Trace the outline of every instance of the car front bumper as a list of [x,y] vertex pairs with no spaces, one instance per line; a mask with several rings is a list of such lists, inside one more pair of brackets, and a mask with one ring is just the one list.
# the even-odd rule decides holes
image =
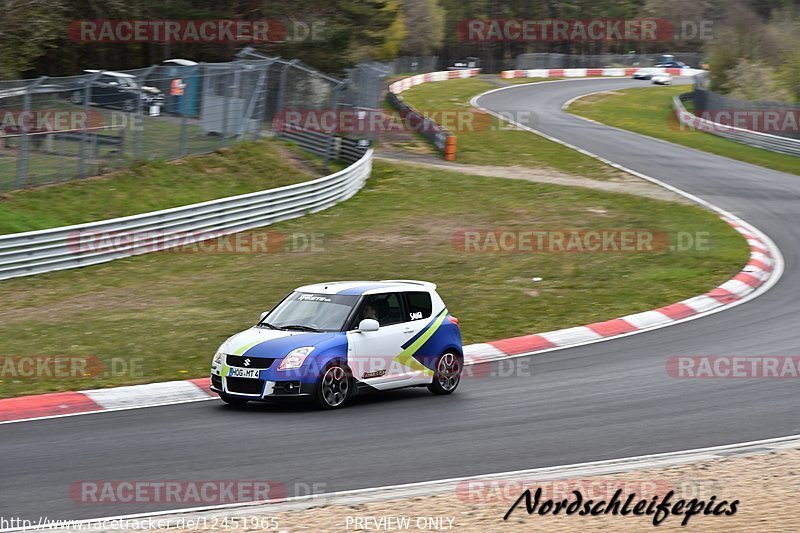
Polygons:
[[233,377],[229,375],[232,367],[219,364],[212,364],[211,373],[211,390],[219,394],[240,398],[245,398],[256,401],[265,400],[291,398],[312,397],[316,390],[316,376],[307,376],[306,372],[296,371],[278,371],[279,360],[276,360],[269,369],[260,369],[258,379],[253,378]]

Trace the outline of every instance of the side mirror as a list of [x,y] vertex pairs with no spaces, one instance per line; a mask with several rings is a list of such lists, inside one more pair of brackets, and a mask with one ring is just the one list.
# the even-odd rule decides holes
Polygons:
[[379,321],[372,319],[364,319],[359,322],[358,331],[361,332],[371,332],[378,331],[379,327]]
[[259,323],[263,321],[268,314],[268,312],[262,312],[260,315]]

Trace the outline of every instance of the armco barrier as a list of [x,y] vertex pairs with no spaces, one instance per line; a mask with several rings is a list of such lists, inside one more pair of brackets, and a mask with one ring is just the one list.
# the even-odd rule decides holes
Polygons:
[[692,93],[686,93],[673,98],[673,109],[680,124],[704,132],[712,134],[745,144],[777,152],[793,155],[800,156],[800,139],[796,139],[768,134],[717,123],[698,116],[685,109],[684,102],[692,99]]
[[[501,72],[501,77],[505,79],[522,78],[573,78],[596,77],[630,77],[640,68],[622,68],[610,67],[608,68],[582,68],[560,69],[539,69],[517,70],[509,70]],[[667,73],[678,76],[692,76],[704,71],[697,69],[683,68],[662,68],[648,67],[648,70],[658,73]]]
[[5,279],[85,266],[154,251],[154,247],[133,240],[125,245],[115,238],[113,244],[93,246],[83,250],[80,245],[80,236],[101,234],[131,236],[157,235],[159,249],[185,244],[187,235],[224,235],[264,226],[326,209],[353,196],[364,184],[371,172],[373,152],[369,149],[363,156],[350,166],[334,174],[303,183],[133,216],[44,230],[0,236],[0,279]]
[[288,129],[276,133],[275,137],[293,142],[303,149],[328,160],[338,160],[348,163],[352,163],[360,159],[366,151],[362,144],[366,140],[361,140],[346,138],[327,133],[317,131],[294,129]]
[[412,87],[425,83],[478,76],[480,69],[463,69],[465,70],[441,71],[417,75],[392,83],[389,87],[388,100],[398,110],[401,117],[407,122],[411,122],[417,125],[419,132],[431,142],[439,152],[443,153],[446,160],[454,161],[456,152],[456,136],[451,132],[416,110],[402,99],[400,93]]

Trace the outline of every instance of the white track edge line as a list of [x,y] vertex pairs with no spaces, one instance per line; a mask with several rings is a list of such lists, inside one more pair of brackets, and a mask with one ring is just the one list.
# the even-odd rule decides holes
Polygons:
[[[171,524],[176,523],[180,517],[169,515],[179,515],[204,513],[219,514],[215,511],[240,511],[240,513],[279,512],[308,509],[314,507],[351,504],[359,502],[371,502],[414,497],[441,493],[455,489],[459,483],[473,481],[507,480],[517,478],[525,478],[529,481],[543,481],[562,478],[567,475],[589,476],[677,466],[703,460],[715,460],[730,456],[764,453],[800,447],[800,434],[780,437],[702,448],[564,465],[469,476],[370,488],[366,488],[256,502],[208,506],[104,517],[82,520],[65,520],[75,526],[85,526],[104,522],[163,517]],[[37,531],[36,527],[0,529],[0,533],[16,531]],[[51,528],[43,527],[38,530],[48,530]]]

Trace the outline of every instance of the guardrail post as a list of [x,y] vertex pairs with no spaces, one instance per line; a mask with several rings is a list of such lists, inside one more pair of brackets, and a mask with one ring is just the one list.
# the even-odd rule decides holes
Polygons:
[[229,101],[231,97],[229,93],[231,92],[231,85],[230,76],[233,74],[230,72],[225,72],[224,77],[223,106],[222,129],[222,147],[227,146],[228,116],[229,114]]
[[85,161],[86,155],[86,143],[88,139],[88,121],[91,98],[91,89],[94,82],[99,78],[103,71],[98,71],[86,79],[84,90],[83,107],[83,112],[86,119],[83,126],[79,148],[78,175],[81,178],[86,177]]
[[256,121],[254,139],[260,138],[260,119],[256,118],[260,115],[256,110],[256,106],[260,105],[263,89],[268,81],[268,73],[273,61],[269,61],[267,65],[260,71],[254,88],[246,105],[242,106],[242,114],[239,126],[237,130],[237,136],[239,140],[244,140],[249,129],[249,125],[250,121]]
[[[334,124],[338,124],[338,108],[340,92],[343,87],[348,83],[348,80],[344,80],[333,88],[331,97],[332,103],[332,108],[334,115]],[[329,163],[331,158],[331,152],[334,144],[335,134],[335,129],[330,131],[324,157],[324,169],[327,171],[329,167]]]
[[[136,114],[133,120],[134,126],[134,160],[141,160],[142,142],[142,136],[144,127],[144,123],[142,103],[141,95],[137,100]],[[152,65],[143,73],[135,78],[141,90],[143,83],[154,69],[157,68],[157,65]]]
[[[27,121],[19,120],[20,130],[20,134],[17,152],[16,184],[17,188],[23,187],[27,178],[28,164],[29,152],[28,154],[29,136],[28,125]],[[23,114],[20,116],[27,116],[30,110],[31,104],[31,94],[32,90],[39,86],[48,77],[40,77],[31,84],[26,87],[23,99]]]
[[255,128],[254,135],[254,140],[259,140],[262,136],[263,127],[262,123],[265,115],[268,102],[269,72],[274,62],[270,62],[263,71],[259,77],[258,83],[254,95],[254,102],[257,110],[252,118],[252,122]]
[[273,116],[273,118],[278,115],[283,107],[285,92],[289,69],[293,67],[298,61],[296,59],[284,64],[281,72],[279,84],[278,93],[276,100],[275,113]]
[[[181,125],[179,149],[179,157],[184,157],[187,152],[187,139],[188,121],[187,110],[189,106],[188,104],[194,96],[192,91],[196,84],[197,83],[188,83],[180,102],[181,121]],[[186,76],[188,79],[193,80],[195,75],[202,67],[202,63],[197,65],[192,66],[189,71],[190,75]]]

